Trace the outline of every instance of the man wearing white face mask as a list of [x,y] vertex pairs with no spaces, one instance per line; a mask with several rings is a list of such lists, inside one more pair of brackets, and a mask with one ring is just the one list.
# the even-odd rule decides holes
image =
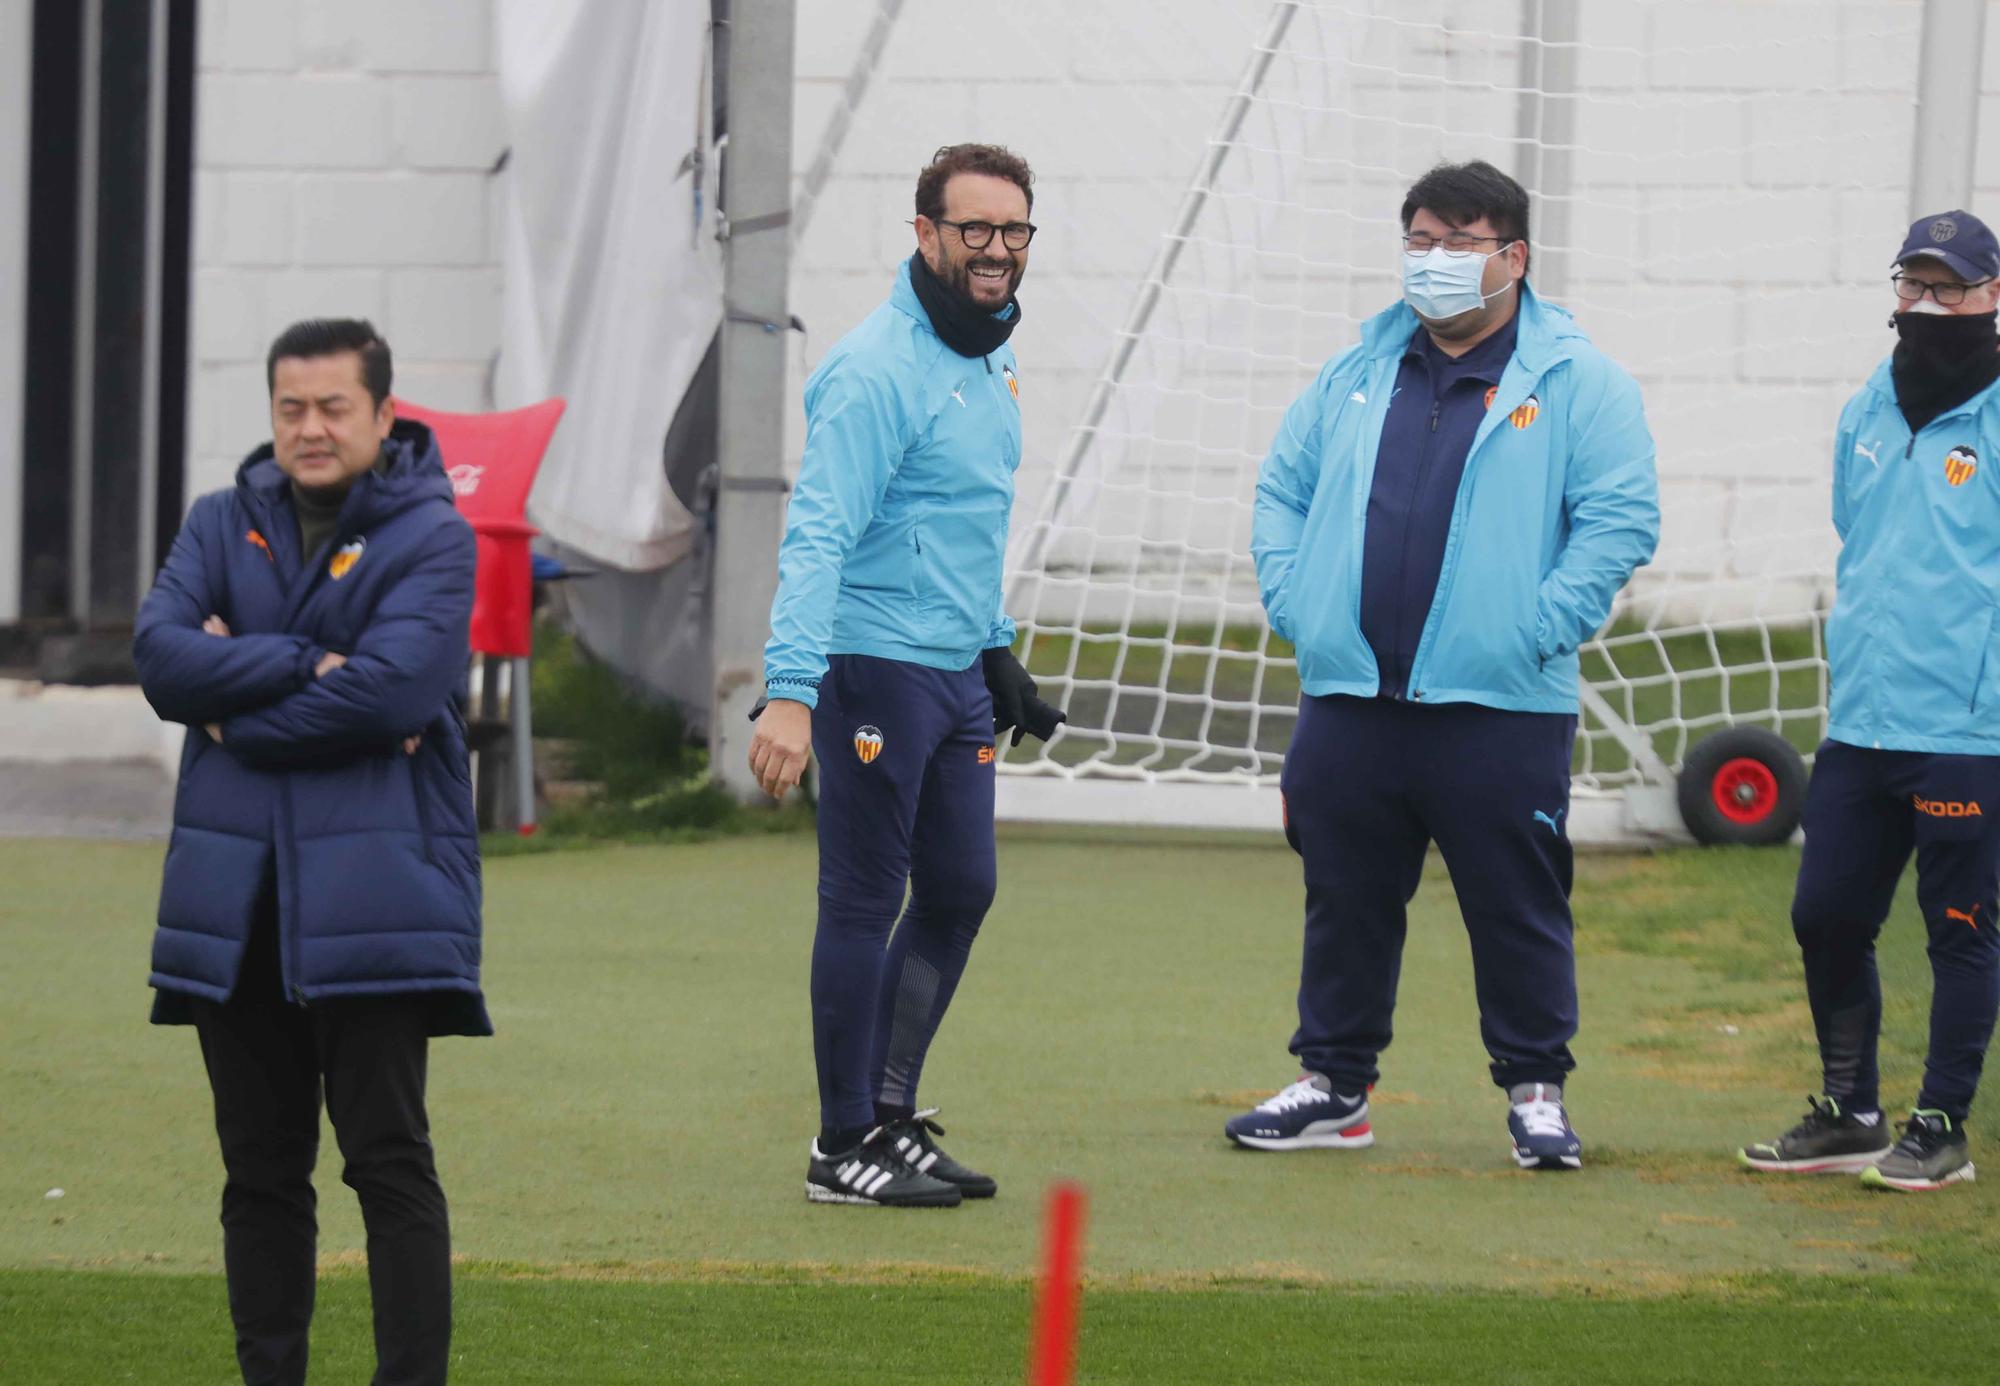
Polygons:
[[[1804,819],[1806,839],[1792,911],[1821,1058],[1823,1091],[1793,1130],[1738,1152],[1743,1165],[1769,1173],[1859,1173],[1863,1184],[1901,1191],[1930,1191],[1974,1179],[1965,1127],[2000,1002],[2000,564],[2000,336],[2000,240],[1970,212],[1956,210],[1917,219],[1894,260],[1896,347],[1846,407],[1836,428],[1832,517],[1841,542],[1835,606],[1827,628],[1831,691],[1827,737],[1815,759]],[[1916,1106],[1894,1145],[1881,1109],[1876,1046],[1883,1006],[1874,943],[1912,853],[1934,980],[1928,1054]]]
[[1289,1045],[1303,1071],[1298,1081],[1225,1126],[1231,1140],[1250,1149],[1349,1148],[1373,1143],[1366,1096],[1389,1041],[1408,901],[1418,886],[1427,846],[1435,840],[1450,868],[1473,949],[1481,1027],[1495,1083],[1509,1093],[1512,1154],[1521,1168],[1578,1169],[1582,1152],[1562,1099],[1577,1022],[1567,814],[1580,644],[1596,631],[1632,570],[1650,558],[1659,528],[1653,446],[1636,384],[1528,286],[1528,195],[1511,177],[1479,161],[1435,167],[1411,188],[1401,210],[1403,300],[1364,324],[1360,343],[1329,363],[1287,413],[1257,483],[1253,551],[1272,628],[1295,644],[1304,697],[1282,776],[1288,837],[1303,859],[1307,901],[1298,1029]]

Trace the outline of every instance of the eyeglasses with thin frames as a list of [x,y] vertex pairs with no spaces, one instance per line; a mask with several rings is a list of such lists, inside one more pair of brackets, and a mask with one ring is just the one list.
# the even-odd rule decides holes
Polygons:
[[1003,244],[1007,249],[1018,251],[1027,249],[1037,229],[1034,224],[1026,222],[1011,222],[998,226],[988,221],[974,220],[959,222],[938,218],[936,225],[954,228],[967,249],[982,249],[991,243],[996,229],[1000,233]]
[[1474,254],[1479,245],[1490,242],[1499,245],[1512,244],[1496,236],[1477,236],[1455,232],[1441,238],[1426,233],[1411,232],[1401,238],[1405,252],[1411,254],[1425,254],[1441,245],[1448,257],[1461,258]]

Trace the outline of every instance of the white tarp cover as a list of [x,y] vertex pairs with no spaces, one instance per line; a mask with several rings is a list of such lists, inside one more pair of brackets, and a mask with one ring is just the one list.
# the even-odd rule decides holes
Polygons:
[[678,562],[689,550],[694,522],[669,488],[662,461],[666,430],[720,321],[723,301],[722,254],[715,234],[716,162],[710,144],[710,0],[502,0],[497,9],[500,86],[511,138],[505,230],[504,345],[495,394],[504,409],[559,395],[569,403],[530,500],[529,515],[550,537],[602,564],[632,571],[656,570]]

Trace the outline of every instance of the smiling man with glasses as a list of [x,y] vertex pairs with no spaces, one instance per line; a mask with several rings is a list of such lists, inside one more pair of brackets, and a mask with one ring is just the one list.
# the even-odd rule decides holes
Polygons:
[[939,150],[917,180],[914,254],[899,268],[888,300],[830,350],[805,386],[806,444],[788,514],[766,656],[767,695],[750,748],[750,765],[769,794],[781,798],[818,757],[819,912],[810,976],[821,1113],[805,1189],[813,1202],[940,1207],[995,1194],[995,1181],[954,1162],[935,1142],[941,1131],[914,1099],[921,1068],[995,891],[994,778],[1000,732],[1051,737],[1064,714],[1047,704],[1010,649],[1016,629],[1002,609],[1002,566],[1021,451],[1019,383],[1009,339],[1022,318],[1015,292],[1027,266],[1033,179],[1026,161],[1001,147],[966,143]]
[[[1815,759],[1804,818],[1805,844],[1792,911],[1821,1058],[1823,1093],[1793,1130],[1739,1151],[1740,1162],[1763,1173],[1859,1173],[1866,1185],[1903,1191],[1936,1189],[1974,1178],[1965,1125],[2000,1006],[2000,551],[2000,336],[2000,242],[1980,219],[1958,209],[1917,219],[1894,260],[1896,347],[1842,412],[1834,442],[1833,521],[1842,541],[1835,606],[1826,631],[1831,685],[1828,735]],[[1912,852],[1934,980],[1929,1050],[1917,1104],[1894,1146],[1880,1108],[1877,1042],[1882,1006],[1874,945]]]
[[1258,478],[1252,548],[1271,626],[1296,646],[1303,696],[1282,775],[1288,838],[1304,860],[1305,947],[1293,1050],[1302,1077],[1224,1128],[1236,1144],[1253,1149],[1351,1148],[1373,1143],[1366,1097],[1389,1039],[1409,900],[1418,886],[1428,845],[1435,840],[1450,870],[1471,940],[1481,1024],[1494,1081],[1509,1094],[1512,1155],[1522,1168],[1577,1169],[1582,1156],[1562,1095],[1577,1021],[1567,809],[1578,700],[1578,646],[1596,631],[1631,572],[1651,556],[1659,527],[1653,448],[1636,383],[1527,286],[1529,197],[1519,184],[1486,162],[1435,167],[1411,188],[1401,208],[1401,301],[1363,324],[1360,343],[1332,361],[1287,413]]

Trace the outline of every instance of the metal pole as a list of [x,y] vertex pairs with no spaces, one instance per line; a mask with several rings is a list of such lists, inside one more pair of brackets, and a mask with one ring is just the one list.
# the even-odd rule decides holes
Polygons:
[[832,113],[813,159],[794,198],[790,238],[792,246],[797,246],[806,234],[818,198],[852,126],[854,113],[861,105],[905,0],[879,0],[878,10],[843,87],[841,104]]
[[78,97],[79,101],[77,208],[70,467],[71,536],[68,579],[70,615],[81,629],[91,626],[93,561],[92,546],[95,442],[94,428],[97,340],[98,219],[104,0],[84,0]]
[[31,73],[33,45],[33,6],[24,0],[0,4],[0,627],[20,620],[20,589],[23,573],[21,524],[25,471],[22,442],[26,335],[27,248]]
[[749,711],[763,688],[763,658],[787,498],[783,454],[789,235],[793,88],[794,0],[741,0],[732,6],[728,67],[728,145],[724,166],[726,320],[722,332],[713,609],[713,687],[709,740],[711,773],[737,796],[750,801],[760,793],[748,769]]
[[1978,130],[1986,7],[1985,0],[1924,0],[1909,214],[1913,219],[1953,209],[1967,208],[1972,196]]
[[1538,292],[1553,300],[1566,295],[1573,206],[1577,76],[1578,0],[1523,0],[1517,133],[1519,179],[1532,198],[1533,281]]
[[1097,431],[1190,236],[1286,32],[1300,7],[1299,0],[1279,0],[1209,143],[1208,152],[1185,195],[1178,214],[1142,284],[1141,290],[1119,335],[1109,366],[1097,382],[1081,423],[1071,439],[1017,562],[1011,563],[1005,601],[1010,604],[1021,595],[1022,585],[1038,570],[1055,524],[1068,500],[1074,479],[1097,436]]
[[151,0],[146,137],[143,293],[138,471],[139,499],[136,533],[133,538],[136,572],[133,591],[143,595],[152,585],[158,560],[156,551],[160,471],[170,460],[161,456],[160,434],[162,383],[162,313],[164,289],[167,93],[168,82],[169,0]]
[[516,657],[510,660],[509,687],[509,703],[511,746],[515,783],[517,825],[520,835],[535,833],[537,822],[531,725],[530,658]]

